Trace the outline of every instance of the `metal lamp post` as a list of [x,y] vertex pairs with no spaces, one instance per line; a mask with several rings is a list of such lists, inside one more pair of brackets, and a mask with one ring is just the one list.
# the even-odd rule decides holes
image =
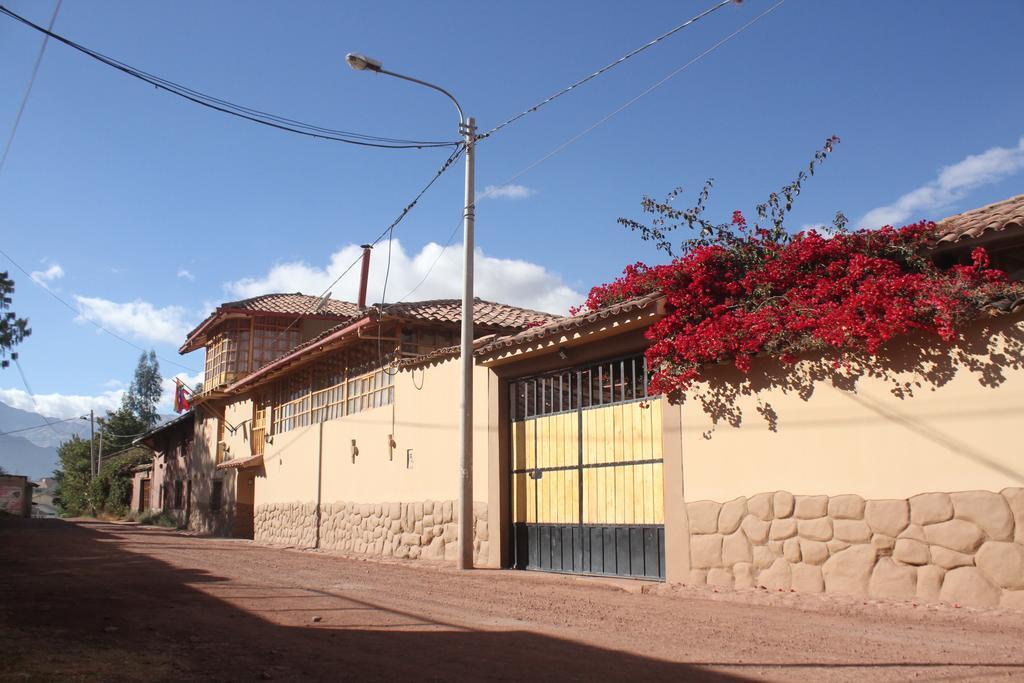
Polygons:
[[451,100],[459,113],[459,134],[464,138],[466,159],[464,216],[463,284],[461,336],[461,377],[462,383],[460,403],[460,478],[458,519],[459,541],[458,568],[469,569],[473,567],[473,494],[472,471],[473,444],[472,440],[473,416],[473,319],[474,307],[473,284],[474,263],[475,165],[475,118],[467,118],[455,97],[445,89],[431,83],[383,69],[381,62],[365,56],[351,53],[345,56],[351,69],[383,74],[425,86],[441,93]]

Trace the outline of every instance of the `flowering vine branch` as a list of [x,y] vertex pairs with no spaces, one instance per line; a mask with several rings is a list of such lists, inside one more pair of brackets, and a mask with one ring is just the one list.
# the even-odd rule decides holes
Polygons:
[[[581,310],[595,310],[614,303],[658,291],[666,297],[668,314],[648,329],[648,365],[654,372],[650,389],[676,400],[699,378],[706,365],[729,362],[746,373],[754,356],[770,354],[789,364],[810,351],[833,351],[838,365],[847,354],[875,354],[889,339],[915,330],[932,334],[949,343],[955,342],[964,323],[977,317],[981,306],[995,298],[1024,291],[991,266],[985,249],[975,248],[970,264],[941,269],[925,254],[935,231],[935,223],[921,222],[898,228],[846,231],[846,220],[840,212],[829,231],[809,230],[791,234],[784,230],[783,221],[808,176],[832,149],[838,138],[829,138],[807,170],[757,208],[758,217],[766,223],[749,226],[743,213],[736,210],[728,224],[715,224],[702,217],[711,182],[704,187],[694,208],[680,211],[671,205],[681,190],[675,189],[663,203],[644,198],[641,207],[655,217],[648,226],[625,218],[619,221],[673,257],[668,264],[650,266],[639,262],[626,267],[621,278],[593,288]],[[699,232],[696,238],[683,241],[676,256],[668,235],[682,225]]]

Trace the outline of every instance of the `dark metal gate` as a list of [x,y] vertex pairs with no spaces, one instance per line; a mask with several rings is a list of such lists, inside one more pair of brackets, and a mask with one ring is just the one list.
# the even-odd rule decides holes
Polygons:
[[662,399],[648,397],[646,360],[640,355],[518,380],[510,386],[513,548],[514,566],[524,569],[664,579],[664,531],[662,443]]

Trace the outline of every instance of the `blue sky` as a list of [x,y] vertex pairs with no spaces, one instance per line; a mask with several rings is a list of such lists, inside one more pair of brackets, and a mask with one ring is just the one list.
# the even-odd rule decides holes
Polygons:
[[[615,224],[619,216],[638,217],[641,194],[660,196],[678,184],[695,193],[707,176],[717,180],[709,211],[716,217],[752,207],[802,168],[822,141],[834,132],[844,140],[798,201],[789,227],[825,222],[840,208],[854,221],[935,219],[1024,191],[1024,91],[1020,87],[1019,27],[1024,24],[1024,4],[1016,0],[888,2],[787,0],[778,10],[571,146],[516,180],[518,187],[482,201],[477,209],[478,295],[560,311],[633,260],[656,260],[651,248]],[[202,354],[179,357],[175,351],[183,332],[221,301],[270,290],[317,292],[354,258],[355,246],[378,234],[443,161],[446,152],[373,150],[302,138],[225,116],[172,97],[51,41],[0,181],[1,247],[55,291],[132,341],[198,371]],[[395,137],[445,139],[455,134],[455,112],[442,96],[406,83],[345,68],[345,52],[365,52],[391,68],[445,85],[484,130],[695,14],[710,1],[481,3],[468,12],[464,3],[92,2],[65,0],[54,30],[119,60],[222,98],[321,125]],[[479,145],[477,188],[496,187],[772,5],[764,0],[751,0],[716,13]],[[45,412],[60,416],[114,404],[139,352],[95,330],[18,272],[15,310],[31,319],[34,335],[20,347],[23,366]],[[440,180],[399,229],[388,299],[405,294],[435,261],[439,263],[414,298],[459,295],[458,245],[437,257],[461,214],[462,167]],[[0,133],[6,141],[40,44],[40,35],[0,17]],[[0,372],[0,401],[31,408],[14,368]],[[41,0],[6,0],[11,9],[45,25],[54,6]],[[384,251],[376,250],[370,295],[379,297]],[[355,271],[333,291],[338,298],[354,298]],[[164,363],[167,376],[183,369]]]

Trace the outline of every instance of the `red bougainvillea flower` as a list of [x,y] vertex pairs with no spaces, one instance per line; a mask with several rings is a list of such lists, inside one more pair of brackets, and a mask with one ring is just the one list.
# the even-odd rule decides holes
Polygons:
[[653,371],[651,391],[678,396],[700,377],[701,367],[729,361],[745,373],[754,356],[773,353],[788,364],[809,350],[834,350],[839,365],[845,353],[876,353],[889,339],[915,330],[933,334],[948,342],[955,341],[962,323],[977,316],[979,305],[1020,285],[1008,283],[1003,272],[991,268],[986,250],[978,248],[971,253],[971,264],[941,269],[923,254],[936,226],[929,222],[825,235],[811,230],[774,242],[768,231],[758,229],[749,234],[744,216],[737,210],[731,219],[739,234],[729,241],[698,246],[665,265],[649,266],[639,262],[626,267],[621,277],[592,289],[579,312],[593,310],[659,290],[666,298],[668,314],[648,329],[648,362]]

